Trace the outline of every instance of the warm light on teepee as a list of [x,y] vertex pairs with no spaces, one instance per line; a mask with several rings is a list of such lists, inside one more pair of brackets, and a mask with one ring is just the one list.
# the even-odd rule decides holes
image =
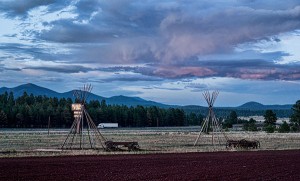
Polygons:
[[104,144],[106,140],[99,131],[93,121],[91,117],[85,108],[85,104],[92,89],[92,87],[89,83],[89,85],[84,85],[83,89],[75,91],[74,90],[74,95],[76,98],[77,103],[72,104],[71,109],[73,111],[74,117],[74,121],[68,134],[62,146],[62,149],[94,149],[101,148],[105,149]]

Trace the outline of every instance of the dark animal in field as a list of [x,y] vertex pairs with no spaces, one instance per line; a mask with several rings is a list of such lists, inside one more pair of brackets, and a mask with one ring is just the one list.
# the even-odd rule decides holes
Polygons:
[[226,148],[230,148],[229,147],[231,148],[234,147],[235,148],[239,146],[239,141],[237,140],[227,140],[226,144]]
[[255,147],[256,149],[260,147],[260,142],[256,140],[255,141],[251,141],[243,139],[239,141],[239,146],[242,148],[247,148],[245,149],[252,148],[254,149]]
[[128,151],[136,151],[140,150],[140,148],[138,142],[118,142],[110,141],[106,141],[105,143],[106,147],[106,150],[109,151],[121,151],[123,150],[119,147],[127,147],[128,149]]
[[255,141],[251,141],[244,139],[240,139],[242,140],[227,140],[226,144],[226,148],[242,148],[247,149],[251,148],[255,149],[260,148],[260,142],[256,140]]

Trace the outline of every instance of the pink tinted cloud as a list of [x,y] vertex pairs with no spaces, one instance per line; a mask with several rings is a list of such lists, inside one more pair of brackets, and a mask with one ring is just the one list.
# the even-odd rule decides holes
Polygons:
[[228,77],[231,77],[244,79],[257,80],[271,79],[280,80],[296,80],[300,78],[300,74],[299,71],[291,71],[283,69],[276,68],[270,69],[266,68],[252,69],[247,69],[243,68],[233,73],[235,74],[227,74]]
[[184,12],[175,14],[170,14],[161,22],[160,27],[163,37],[166,41],[165,47],[162,51],[160,59],[167,61],[173,60],[184,61],[191,57],[230,51],[232,51],[235,46],[242,43],[254,41],[283,32],[294,30],[300,27],[300,5],[292,9],[282,10],[267,10],[259,9],[257,10],[249,8],[238,7],[221,10],[217,12],[208,15],[199,13],[198,15],[190,16],[188,12]]

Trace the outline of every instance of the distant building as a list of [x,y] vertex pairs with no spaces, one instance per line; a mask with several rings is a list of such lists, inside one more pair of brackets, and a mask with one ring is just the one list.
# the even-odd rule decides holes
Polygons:
[[[231,130],[232,131],[244,131],[244,124],[233,124]],[[258,131],[263,130],[264,124],[263,122],[255,122],[255,124],[257,128]],[[277,128],[277,125],[276,126]]]
[[243,124],[233,124],[232,127],[232,129],[230,130],[235,131],[243,131],[244,129],[243,128]]
[[263,130],[264,124],[263,122],[255,122],[255,124],[257,128],[258,132],[259,131]]

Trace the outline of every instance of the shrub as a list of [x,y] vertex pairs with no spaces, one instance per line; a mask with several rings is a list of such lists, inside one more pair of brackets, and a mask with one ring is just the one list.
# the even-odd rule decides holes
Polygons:
[[270,124],[264,127],[264,131],[266,131],[268,133],[274,133],[275,129],[275,126]]
[[286,133],[290,132],[290,127],[286,121],[284,121],[282,125],[280,127],[278,131],[281,133]]

